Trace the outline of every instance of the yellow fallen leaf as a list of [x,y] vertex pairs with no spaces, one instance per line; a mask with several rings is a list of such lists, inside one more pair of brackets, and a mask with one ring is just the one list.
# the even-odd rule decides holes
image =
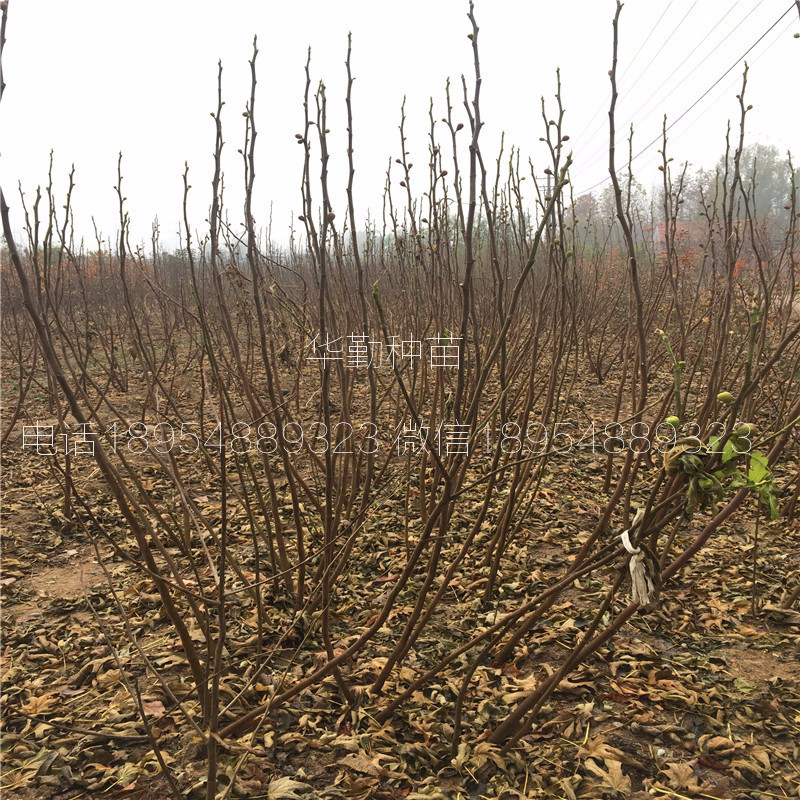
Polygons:
[[25,714],[38,715],[49,712],[53,707],[57,705],[58,699],[52,694],[45,694],[47,695],[35,696],[28,699],[20,708]]

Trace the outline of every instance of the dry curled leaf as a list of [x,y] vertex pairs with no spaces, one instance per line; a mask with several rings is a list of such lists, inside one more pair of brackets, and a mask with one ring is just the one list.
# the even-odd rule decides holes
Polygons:
[[312,785],[298,781],[286,776],[271,780],[267,790],[267,797],[271,800],[296,800],[303,794],[313,789]]

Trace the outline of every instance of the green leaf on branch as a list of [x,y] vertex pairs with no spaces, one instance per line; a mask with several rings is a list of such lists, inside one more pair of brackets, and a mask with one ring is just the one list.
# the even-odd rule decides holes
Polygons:
[[727,463],[736,457],[739,453],[735,447],[732,439],[729,439],[725,444],[723,448],[723,452],[721,460],[723,465]]
[[758,484],[771,475],[767,459],[762,453],[755,451],[750,454],[750,465],[748,475],[749,482],[753,484]]

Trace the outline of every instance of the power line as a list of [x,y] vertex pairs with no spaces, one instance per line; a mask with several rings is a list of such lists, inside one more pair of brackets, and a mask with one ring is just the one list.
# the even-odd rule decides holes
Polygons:
[[[696,6],[699,0],[695,0],[692,5],[684,15],[666,39],[660,48],[655,53],[642,72],[645,73],[654,62],[676,33]],[[635,84],[635,82],[621,95],[623,97],[628,94]]]
[[[657,136],[630,158],[631,162],[637,159],[662,138],[664,132],[670,130],[677,124],[692,110],[750,53],[796,6],[793,2],[767,29],[716,81],[701,95]],[[587,194],[611,179],[609,175],[580,194]]]
[[[714,46],[694,68],[699,69],[727,40],[762,4],[764,0],[760,0],[757,4]],[[693,49],[683,60],[634,112],[626,117],[624,125],[627,126],[653,97],[695,53]],[[587,157],[587,164],[585,168],[589,169],[603,157],[604,145],[592,150]],[[662,104],[667,100],[685,83],[686,79],[682,79],[672,90],[671,89],[661,101]],[[737,0],[711,29],[714,30],[728,15],[738,3]],[[653,112],[649,112],[645,115],[646,119]]]
[[[626,90],[621,93],[619,99],[624,98],[637,84],[642,77],[652,65],[658,56],[664,49],[698,3],[700,0],[694,0],[693,4],[686,12],[672,31],[664,40],[662,44],[647,64],[641,71],[638,77]],[[592,129],[593,133],[595,129],[599,130],[602,126],[602,117],[599,122]],[[656,27],[669,9],[669,5],[658,19]],[[629,69],[627,67],[620,77],[620,82]],[[595,117],[603,107],[602,104],[596,113],[595,111]],[[610,91],[607,96],[610,97]],[[594,156],[593,152],[590,158]]]
[[[667,132],[678,123],[722,81],[781,21],[787,14],[795,8],[794,2],[756,41],[696,100],[676,119],[666,127]],[[638,157],[661,138],[660,135],[656,137],[637,153],[633,158]]]
[[[667,6],[658,18],[622,74],[621,78],[625,76],[632,66],[658,27],[661,21],[668,12],[674,1],[670,0]],[[607,99],[599,105],[594,113],[589,118],[587,122],[575,139],[580,140],[583,135],[592,124],[592,122],[607,103]],[[610,99],[610,90],[606,96]]]
[[[791,19],[788,22],[767,45],[762,51],[751,60],[750,65],[756,64],[761,57],[767,52],[773,44],[777,41],[794,25]],[[706,107],[691,123],[695,124],[701,119],[713,108],[713,104]],[[723,95],[731,89],[736,84],[739,79],[735,78],[726,84],[721,93]],[[681,130],[672,137],[671,142],[676,141],[690,129],[691,124]],[[659,159],[657,155],[644,162],[643,167],[646,167],[656,162]]]
[[[727,35],[708,52],[699,63],[695,65],[694,69],[697,70],[710,58],[745,21],[748,17],[756,11],[762,4],[765,0],[760,0],[737,25],[729,31]],[[630,116],[629,119],[633,119],[650,101],[654,96],[676,73],[689,59],[695,53],[692,51],[649,96]],[[686,80],[684,79],[665,96],[662,102],[668,99],[680,86]],[[713,26],[716,27],[728,16],[733,7]]]
[[[641,53],[652,35],[658,27],[661,21],[668,12],[670,8],[673,4],[674,0],[670,0],[667,6],[656,21],[645,39],[640,46],[627,66],[623,71],[620,77],[622,79],[632,67],[640,53]],[[738,3],[741,0],[737,0]]]

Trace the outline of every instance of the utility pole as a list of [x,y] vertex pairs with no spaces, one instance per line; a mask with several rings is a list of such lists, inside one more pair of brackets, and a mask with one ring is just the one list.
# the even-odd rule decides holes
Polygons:
[[[546,206],[552,196],[552,187],[551,180],[553,176],[551,172],[549,172],[539,178],[542,179],[546,179],[546,192],[544,196]],[[555,223],[552,218],[548,223],[546,230],[546,238],[549,244],[554,238],[554,234]]]

